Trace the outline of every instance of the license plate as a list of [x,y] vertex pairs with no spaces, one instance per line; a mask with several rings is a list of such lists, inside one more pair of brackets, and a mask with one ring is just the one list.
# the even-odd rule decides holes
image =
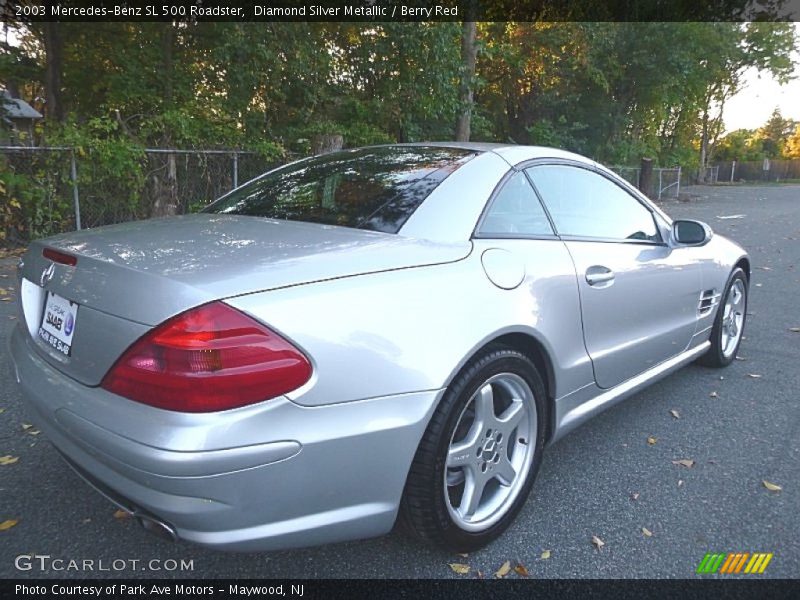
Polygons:
[[78,309],[78,304],[48,291],[43,315],[38,334],[43,341],[57,351],[67,356],[71,354],[72,341],[76,325]]

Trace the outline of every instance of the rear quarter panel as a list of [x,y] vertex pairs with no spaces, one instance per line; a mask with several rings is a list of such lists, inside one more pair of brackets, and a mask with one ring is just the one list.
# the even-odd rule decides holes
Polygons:
[[513,290],[500,289],[489,281],[481,265],[481,253],[477,248],[467,258],[454,263],[371,274],[303,285],[230,299],[227,303],[256,317],[293,341],[305,351],[315,367],[311,382],[288,396],[301,405],[316,406],[445,387],[475,351],[500,335],[515,332],[530,334],[543,344],[555,366],[556,398],[592,382],[593,377],[583,344],[575,276],[562,245],[559,241],[530,241],[540,245],[541,266],[536,273],[528,273],[522,283]]

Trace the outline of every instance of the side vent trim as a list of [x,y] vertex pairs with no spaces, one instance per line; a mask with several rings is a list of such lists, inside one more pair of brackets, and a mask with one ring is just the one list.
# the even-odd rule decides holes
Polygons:
[[705,316],[712,312],[720,302],[721,294],[715,289],[709,289],[711,290],[706,290],[701,293],[698,308],[698,313],[700,317]]

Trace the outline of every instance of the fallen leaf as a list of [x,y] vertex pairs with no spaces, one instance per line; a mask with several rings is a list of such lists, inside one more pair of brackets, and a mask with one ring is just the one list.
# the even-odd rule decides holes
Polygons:
[[27,430],[33,427],[33,425],[25,423],[22,423],[22,428],[23,430]]
[[762,378],[762,374],[748,373],[748,377],[756,379]]
[[449,567],[450,567],[452,571],[458,574],[468,574],[472,568],[470,566],[465,564],[459,563],[449,563]]
[[466,558],[470,555],[467,553],[457,553],[458,556],[465,558]]
[[679,487],[683,486],[684,482],[684,480],[678,480],[678,484],[677,482],[678,487]]
[[86,518],[82,520],[82,524],[87,524],[91,522],[91,518]]
[[3,413],[5,410],[5,408],[0,408],[0,413]]
[[511,570],[510,561],[505,561],[495,573],[495,578],[503,579]]
[[679,419],[680,417],[679,411],[672,409],[668,412],[670,412],[671,416],[675,418],[675,419]]
[[118,509],[113,514],[114,519],[123,520],[129,519],[132,515],[128,512],[122,509]]
[[788,331],[796,333],[800,333],[800,327],[792,327],[788,329],[790,330]]
[[31,429],[33,430],[28,430],[27,433],[34,436],[38,435],[41,433],[40,430],[39,430]]
[[541,553],[540,557],[542,560],[546,560],[550,558],[551,556],[551,551],[549,550],[545,550]]
[[519,575],[526,578],[529,577],[529,573],[527,569],[524,565],[520,564],[518,564],[514,567],[514,571]]
[[758,267],[762,270],[766,271],[770,271],[773,269],[769,268],[771,267],[763,266]]
[[657,442],[657,438],[653,436],[649,436],[647,439],[647,443],[650,445],[655,445]]
[[0,457],[0,465],[4,466],[16,463],[19,459],[18,457],[13,457],[9,455],[4,456]]
[[11,520],[6,520],[1,523],[0,524],[0,531],[5,531],[17,525],[18,521],[13,519]]
[[781,491],[782,487],[778,485],[765,480],[763,480],[762,483],[764,487],[771,491]]
[[681,459],[679,460],[674,460],[673,459],[672,464],[689,468],[693,467],[695,463],[695,461],[690,459]]
[[638,492],[631,494],[631,499],[634,501],[638,500],[638,499],[640,495]]
[[605,542],[597,536],[593,535],[591,539],[591,543],[594,544],[597,550],[600,551],[601,549],[605,544]]
[[648,537],[652,537],[653,535],[651,531],[645,527],[642,527],[641,530],[644,536]]
[[718,392],[714,391],[712,391],[709,395],[710,398],[718,398],[719,396]]
[[735,360],[741,361],[745,361],[748,360],[744,357],[737,356],[736,355]]
[[479,579],[484,579],[484,575],[483,571],[479,570],[476,573],[476,578]]

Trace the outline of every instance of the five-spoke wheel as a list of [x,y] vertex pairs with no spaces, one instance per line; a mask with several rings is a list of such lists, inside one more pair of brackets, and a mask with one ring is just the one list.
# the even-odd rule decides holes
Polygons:
[[537,412],[533,392],[523,378],[513,373],[501,373],[490,378],[472,397],[463,410],[457,423],[448,449],[444,482],[444,491],[450,515],[464,530],[479,531],[499,520],[518,495],[529,471],[537,434]]
[[498,536],[508,527],[525,502],[541,460],[546,409],[544,384],[533,362],[518,350],[494,346],[472,360],[448,387],[423,437],[411,467],[401,507],[401,519],[416,534],[450,550],[469,551],[482,547]]
[[724,367],[728,365],[734,360],[741,342],[746,319],[748,294],[748,279],[741,268],[735,268],[731,274],[725,288],[720,306],[717,311],[710,337],[711,345],[707,353],[700,357],[699,362],[707,366],[718,367]]

